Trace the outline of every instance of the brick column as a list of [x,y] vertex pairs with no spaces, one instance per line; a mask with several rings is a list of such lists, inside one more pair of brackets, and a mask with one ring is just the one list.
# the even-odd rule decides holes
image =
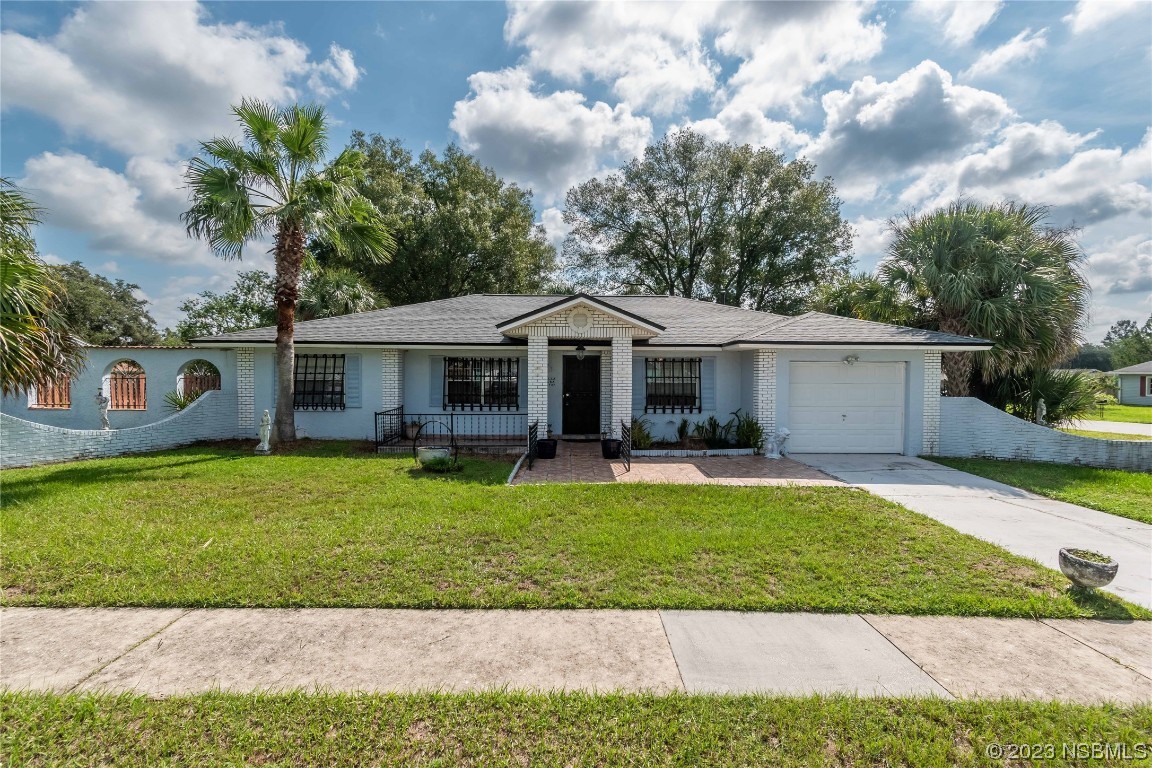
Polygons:
[[389,410],[403,405],[403,385],[404,371],[403,362],[404,350],[394,349],[382,349],[381,355],[382,410]]
[[940,426],[941,353],[937,351],[924,351],[923,435],[921,451],[923,455],[937,455],[939,450]]
[[612,379],[613,375],[610,352],[601,353],[600,364],[600,396],[601,400],[600,407],[600,430],[602,434],[611,434],[613,417],[612,412],[613,407],[612,400]]
[[[547,330],[532,328],[528,339],[527,376],[527,409],[529,426],[534,422],[539,422],[539,437],[545,437],[547,426],[549,422],[548,405],[548,345]],[[559,432],[560,428],[558,424],[555,431]]]
[[776,430],[776,352],[771,350],[756,350],[754,353],[753,370],[752,414],[762,427],[766,438],[770,437]]
[[254,350],[250,348],[241,348],[236,350],[237,404],[238,427],[240,437],[248,437],[255,426],[254,417],[254,389],[255,385],[254,360]]
[[614,335],[611,341],[612,393],[612,409],[611,436],[620,437],[620,422],[630,423],[632,416],[632,336]]

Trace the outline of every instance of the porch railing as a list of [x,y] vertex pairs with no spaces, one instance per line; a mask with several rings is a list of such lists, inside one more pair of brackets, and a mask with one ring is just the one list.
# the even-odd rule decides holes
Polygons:
[[632,441],[631,433],[632,431],[631,423],[621,419],[621,445],[620,456],[625,468],[625,472],[630,472]]
[[376,413],[376,448],[397,445],[448,445],[465,449],[506,448],[523,448],[528,427],[526,414],[459,412],[431,413],[406,413],[402,406]]
[[528,437],[527,462],[529,470],[533,469],[534,461],[536,460],[538,452],[538,438],[539,426],[538,422],[533,422],[528,429]]

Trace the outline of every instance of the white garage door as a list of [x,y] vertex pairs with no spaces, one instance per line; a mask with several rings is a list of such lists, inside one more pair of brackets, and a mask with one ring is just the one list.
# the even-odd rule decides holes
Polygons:
[[858,363],[851,365],[837,363],[790,363],[789,439],[787,449],[796,453],[903,453],[905,363]]

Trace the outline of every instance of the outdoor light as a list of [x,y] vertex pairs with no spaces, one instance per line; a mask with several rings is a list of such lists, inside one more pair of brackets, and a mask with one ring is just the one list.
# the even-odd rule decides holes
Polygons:
[[859,360],[859,356],[855,355],[849,355],[843,358],[843,363],[850,366],[855,364]]
[[576,356],[577,360],[583,360],[585,356],[586,349],[583,345],[579,345],[575,348]]

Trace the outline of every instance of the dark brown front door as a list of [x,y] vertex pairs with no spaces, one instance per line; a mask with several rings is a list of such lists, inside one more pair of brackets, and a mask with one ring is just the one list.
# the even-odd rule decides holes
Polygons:
[[582,360],[578,360],[576,356],[564,356],[563,361],[563,418],[562,433],[567,434],[598,434],[600,430],[600,358],[596,356],[587,356]]

